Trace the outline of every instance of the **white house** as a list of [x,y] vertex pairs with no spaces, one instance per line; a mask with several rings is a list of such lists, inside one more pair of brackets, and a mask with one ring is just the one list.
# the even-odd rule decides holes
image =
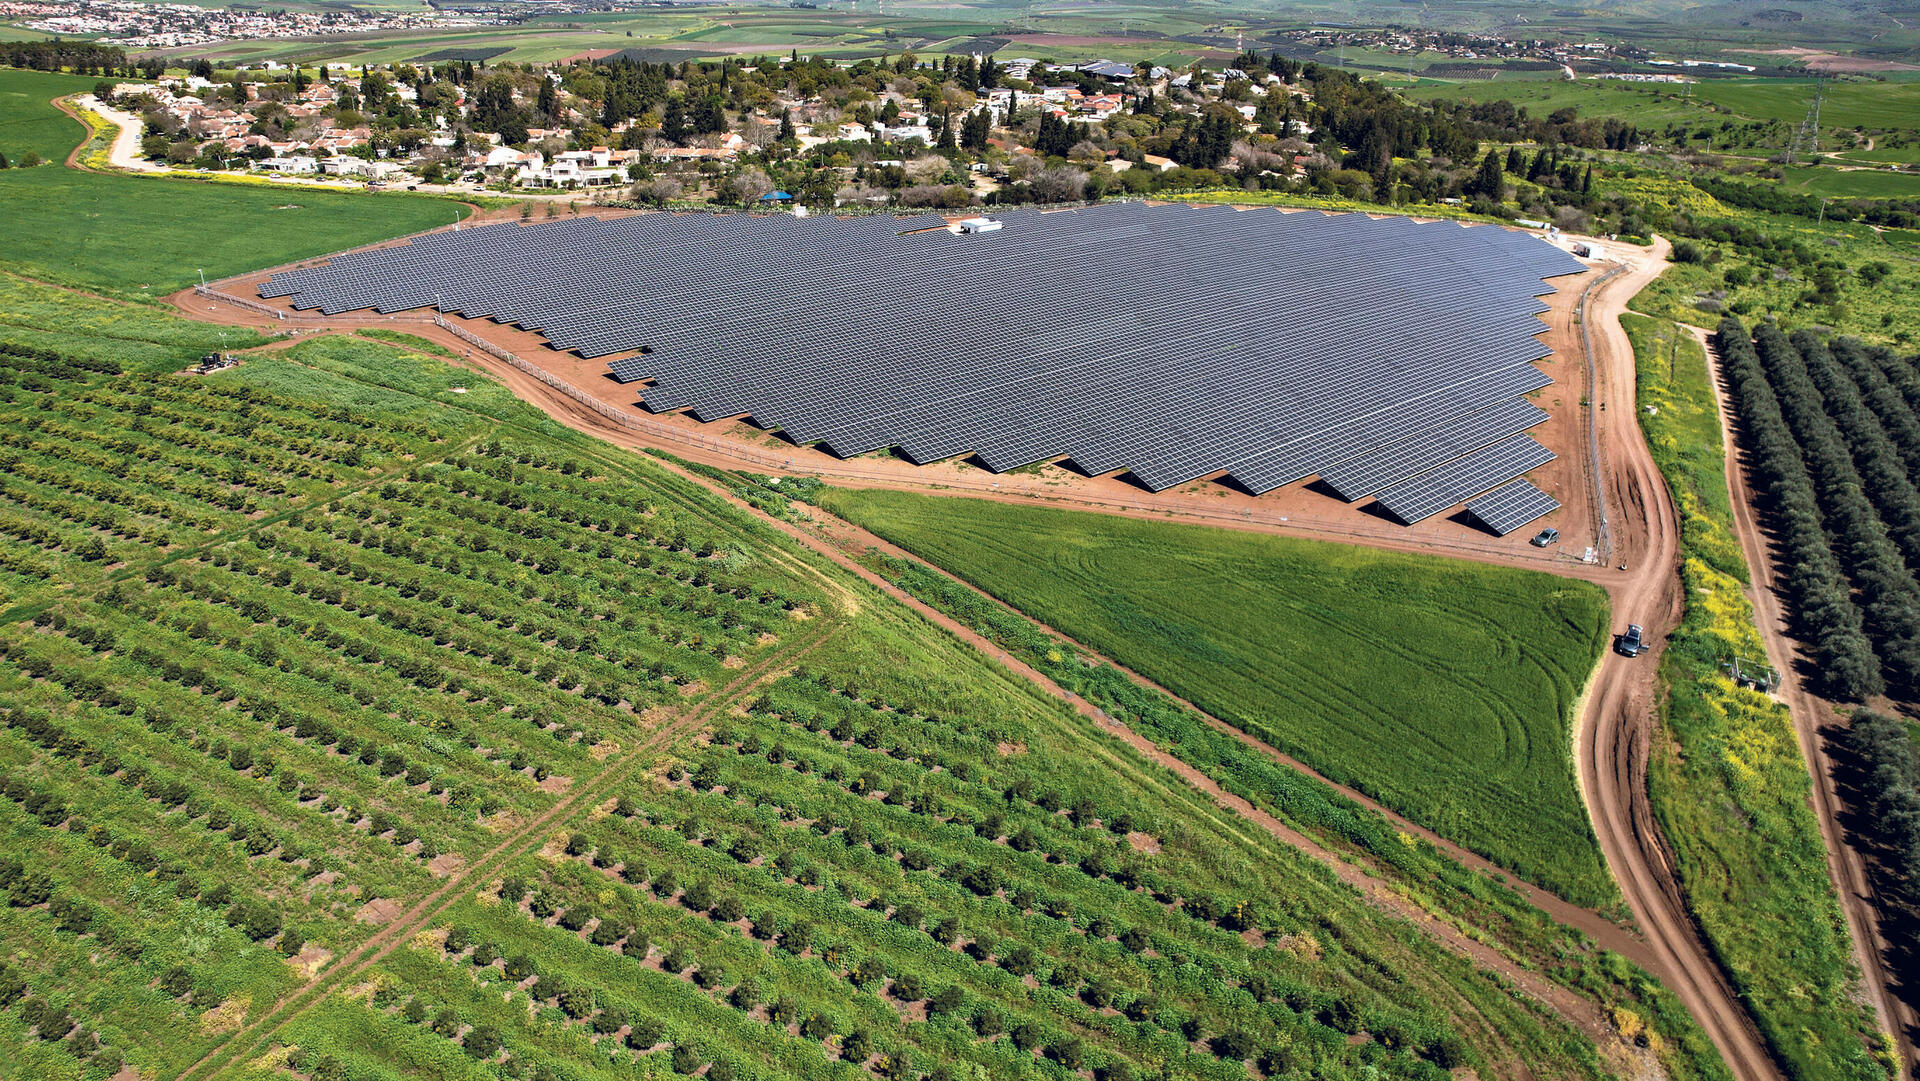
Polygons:
[[260,162],[260,168],[274,172],[289,174],[313,174],[319,171],[319,161],[310,155],[290,155],[282,157],[274,157]]

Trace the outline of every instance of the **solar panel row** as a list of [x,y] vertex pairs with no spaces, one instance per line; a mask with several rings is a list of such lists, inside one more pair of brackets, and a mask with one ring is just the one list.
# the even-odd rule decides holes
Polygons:
[[1465,509],[1499,535],[1504,536],[1559,508],[1561,504],[1524,479],[1518,479],[1467,503]]
[[1395,485],[1379,493],[1377,499],[1380,506],[1400,522],[1410,525],[1459,504],[1553,460],[1556,456],[1527,434],[1518,434]]
[[[1396,218],[1122,204],[1055,213],[1007,212],[1001,231],[953,235],[939,217],[857,219],[672,215],[489,226],[429,236],[275,276],[260,292],[330,313],[369,307],[385,312],[425,306],[538,330],[556,347],[591,357],[639,351],[610,365],[622,382],[651,381],[641,400],[652,411],[686,410],[703,421],[739,415],[845,456],[893,445],[917,462],[973,453],[996,471],[1064,455],[1089,473],[1126,469],[1155,491],[1221,470],[1256,493],[1368,456],[1367,475],[1387,484],[1432,463],[1444,429],[1475,415],[1479,443],[1537,424],[1515,399],[1549,382],[1539,371],[1543,278],[1583,269],[1568,255],[1518,232]],[[1489,412],[1504,405],[1508,431],[1495,433]]]

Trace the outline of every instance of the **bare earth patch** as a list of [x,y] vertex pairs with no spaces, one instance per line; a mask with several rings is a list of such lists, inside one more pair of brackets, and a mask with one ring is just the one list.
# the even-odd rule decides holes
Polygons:
[[1150,834],[1138,831],[1134,831],[1127,834],[1127,842],[1134,851],[1146,854],[1158,854],[1161,850],[1160,842]]
[[464,860],[456,854],[450,853],[444,853],[429,861],[428,866],[430,873],[439,878],[445,878],[458,871],[464,864]]
[[296,955],[287,959],[287,963],[306,980],[311,980],[318,972],[333,956],[332,951],[314,944],[308,944]]
[[382,926],[394,919],[404,910],[398,901],[390,898],[380,898],[363,905],[356,913],[354,918],[360,922],[375,926]]
[[573,778],[567,776],[552,775],[537,784],[542,792],[553,794],[565,793],[571,785]]
[[996,743],[996,750],[1003,757],[1012,757],[1027,753],[1027,745],[1023,742],[1003,742]]

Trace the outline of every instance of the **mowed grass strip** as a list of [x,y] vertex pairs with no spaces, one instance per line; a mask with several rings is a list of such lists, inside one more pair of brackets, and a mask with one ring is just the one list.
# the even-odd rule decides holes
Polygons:
[[1531,572],[1266,535],[960,498],[830,489],[818,497],[823,506],[902,546],[1322,771],[1578,903],[1600,905],[1615,897],[1575,788],[1570,749],[1571,710],[1606,636],[1609,606],[1597,586]]
[[157,297],[189,286],[203,270],[208,280],[354,247],[451,223],[469,212],[464,205],[445,199],[395,193],[360,193],[296,186],[98,174],[68,169],[57,163],[86,136],[83,127],[51,105],[52,98],[90,88],[93,81],[0,68],[0,151],[17,161],[10,133],[20,132],[21,146],[41,153],[50,163],[33,168],[0,171],[0,209],[5,215],[6,244],[0,246],[0,266],[40,279],[138,298]]

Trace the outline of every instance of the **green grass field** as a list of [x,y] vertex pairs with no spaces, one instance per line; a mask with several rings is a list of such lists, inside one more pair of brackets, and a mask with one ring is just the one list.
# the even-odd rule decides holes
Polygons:
[[[1796,125],[1802,121],[1814,96],[1814,81],[1798,79],[1704,79],[1691,84],[1647,84],[1585,78],[1577,80],[1503,77],[1489,80],[1455,81],[1425,80],[1401,92],[1416,100],[1510,101],[1540,117],[1565,107],[1576,107],[1582,117],[1619,119],[1649,129],[1682,124],[1694,129],[1719,129],[1723,123]],[[1824,129],[1913,130],[1920,125],[1920,83],[1827,82],[1820,120]],[[1783,127],[1760,138],[1760,148],[1783,148],[1790,132]],[[1842,194],[1838,187],[1827,194]]]
[[1401,92],[1416,100],[1462,100],[1482,102],[1504,100],[1527,108],[1532,115],[1543,116],[1565,107],[1576,107],[1582,116],[1615,118],[1645,127],[1658,127],[1674,123],[1698,123],[1715,117],[1699,99],[1689,97],[1687,87],[1594,80],[1567,81],[1556,78],[1499,78],[1488,80],[1457,81],[1425,80]]
[[1845,170],[1826,167],[1788,167],[1781,183],[1793,190],[1818,196],[1839,198],[1888,199],[1911,199],[1920,197],[1920,173],[1899,173],[1881,170]]
[[0,247],[0,267],[41,279],[131,297],[158,297],[192,284],[201,270],[211,279],[356,246],[449,223],[469,212],[463,204],[435,198],[388,193],[368,194],[275,188],[259,184],[198,181],[83,172],[59,164],[86,132],[50,104],[53,97],[92,87],[92,81],[0,68],[0,150],[8,149],[9,132],[22,132],[22,145],[40,151],[50,164],[0,172],[0,206],[7,215],[6,240]]
[[1525,572],[1271,536],[1049,509],[888,492],[831,490],[821,503],[1285,750],[1527,877],[1584,903],[1603,903],[1614,895],[1573,784],[1569,741],[1570,710],[1608,630],[1605,597],[1591,585]]
[[[1820,120],[1825,127],[1858,127],[1870,129],[1900,128],[1910,129],[1920,123],[1920,83],[1852,81],[1840,82],[1826,80]],[[1694,94],[1746,118],[1778,120],[1796,124],[1803,120],[1814,97],[1816,79],[1711,79],[1695,84]]]
[[16,165],[29,151],[50,162],[61,162],[86,133],[81,126],[49,104],[51,98],[91,90],[97,81],[76,76],[21,72],[9,69],[0,69],[0,150]]

